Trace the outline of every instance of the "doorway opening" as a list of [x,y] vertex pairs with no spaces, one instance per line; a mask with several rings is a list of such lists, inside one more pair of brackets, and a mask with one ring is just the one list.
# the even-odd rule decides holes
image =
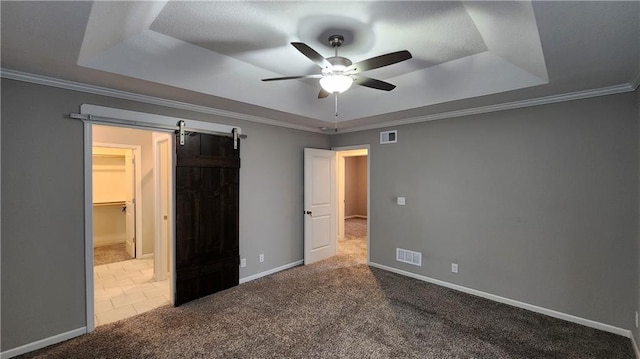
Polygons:
[[[113,321],[129,317],[163,304],[176,305],[179,291],[175,281],[181,268],[177,268],[177,234],[185,235],[185,227],[179,229],[177,213],[185,213],[175,210],[177,203],[177,150],[189,146],[193,134],[204,133],[227,137],[226,143],[234,150],[239,150],[239,138],[247,138],[238,127],[87,104],[81,104],[81,114],[69,113],[69,117],[83,121],[84,137],[83,151],[84,155],[85,254],[86,332],[92,332],[97,324],[104,324],[97,312],[117,310],[107,320]],[[93,254],[93,217],[92,146],[94,142],[140,145],[141,172],[142,200],[135,202],[144,207],[139,213],[142,218],[141,244],[135,247],[143,252],[134,260],[136,264],[126,264],[140,276],[128,278],[133,284],[124,280],[126,288],[116,286],[125,275],[125,264],[113,274],[103,274],[94,268]],[[110,283],[97,285],[98,279],[104,277]],[[214,159],[217,167],[227,159]],[[184,222],[192,229],[197,222]],[[206,145],[200,149],[212,149],[216,146]],[[105,296],[112,295],[111,291],[118,295],[117,299]],[[151,263],[144,268],[141,263],[146,260]],[[210,184],[214,181],[202,181],[198,183]],[[206,213],[221,213],[206,209]],[[238,217],[238,211],[234,210],[234,216]],[[116,268],[118,264],[106,264]],[[239,189],[235,187],[235,194],[239,193]],[[100,137],[108,135],[111,139]],[[235,162],[239,165],[239,157]]]
[[136,206],[135,198],[140,198],[140,169],[135,160],[140,152],[140,146],[136,146],[116,144],[102,144],[94,143],[92,149],[93,213],[94,222],[93,235],[94,265],[99,265],[133,259],[140,256],[135,250],[140,244],[135,242],[141,238],[141,217],[137,215],[140,211]]
[[[304,264],[308,265],[339,254],[348,256],[361,263],[370,263],[370,223],[369,219],[370,207],[370,162],[369,145],[358,145],[327,150],[308,148],[304,148]],[[362,157],[362,159],[350,160],[351,157]],[[347,163],[349,163],[349,174],[347,175]],[[349,206],[347,207],[347,196],[349,196]]]
[[171,208],[173,168],[171,161],[172,140],[168,133],[114,126],[92,124],[91,128],[92,148],[91,176],[93,204],[92,232],[93,236],[93,289],[93,307],[93,322],[98,326],[134,316],[155,308],[173,303],[173,293],[170,269],[171,247],[170,243],[173,220]]
[[369,164],[368,147],[337,148],[337,180],[338,228],[337,253],[356,257],[359,262],[369,263]]

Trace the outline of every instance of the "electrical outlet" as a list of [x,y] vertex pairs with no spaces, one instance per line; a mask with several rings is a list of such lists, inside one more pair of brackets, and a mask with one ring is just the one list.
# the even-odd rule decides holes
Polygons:
[[259,262],[262,262],[260,263],[264,262],[264,254],[260,254],[259,257]]
[[456,263],[451,263],[451,272],[454,273],[458,273],[458,264]]
[[242,258],[240,261],[240,267],[244,267],[242,268],[246,267],[246,258]]

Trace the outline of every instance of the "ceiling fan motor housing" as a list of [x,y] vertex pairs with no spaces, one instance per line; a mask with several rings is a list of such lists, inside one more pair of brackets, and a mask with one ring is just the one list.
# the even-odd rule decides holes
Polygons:
[[325,69],[324,68],[323,73],[329,73],[337,71],[340,72],[344,69],[352,64],[352,62],[347,58],[340,56],[333,56],[335,57],[330,57],[326,59],[332,66],[332,68]]

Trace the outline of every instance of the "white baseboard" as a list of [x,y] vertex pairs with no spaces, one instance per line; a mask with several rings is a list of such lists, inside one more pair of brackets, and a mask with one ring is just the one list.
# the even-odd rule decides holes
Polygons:
[[262,277],[282,271],[288,269],[298,266],[303,264],[304,263],[303,259],[298,261],[294,262],[269,270],[262,272],[249,276],[242,278],[240,278],[239,282],[240,284],[248,282]]
[[[640,352],[634,337],[631,331],[606,324],[560,312],[526,303],[503,297],[443,281],[372,262],[368,262],[370,266],[438,285],[488,299],[534,312],[601,330],[630,338],[632,343],[636,358],[640,359]],[[84,334],[88,331],[84,327],[63,333],[15,348],[0,353],[0,359],[6,359],[43,348],[47,346],[59,343]],[[301,265],[305,262],[302,259],[273,269],[239,279],[240,284],[244,283],[272,274]]]
[[634,337],[633,333],[632,332],[630,337],[631,339],[632,345],[635,355],[636,359],[640,359],[640,351],[637,345],[637,343]]
[[356,218],[367,219],[367,216],[361,215],[352,215],[348,216],[345,216],[345,220],[346,219]]
[[492,294],[436,279],[420,275],[388,266],[370,262],[368,265],[381,269],[445,287],[470,294],[497,302],[513,306],[549,316],[601,330],[623,336],[628,338],[632,338],[632,334],[630,330],[625,329],[560,312],[511,299]]
[[86,327],[82,327],[74,330],[63,333],[18,347],[4,351],[5,352],[0,353],[0,359],[6,359],[10,358],[46,347],[55,344],[59,343],[84,334],[87,332]]
[[153,258],[154,254],[155,253],[150,253],[148,254],[143,254],[140,258],[140,259]]
[[[86,333],[87,331],[86,327],[82,327],[65,333],[63,333],[47,338],[12,349],[0,353],[0,359],[7,359],[26,353],[43,348],[47,346],[59,343]],[[298,266],[303,264],[304,260],[300,260],[282,266],[246,277],[240,279],[239,283],[241,284],[275,273]],[[154,254],[143,255],[143,258],[150,256]]]

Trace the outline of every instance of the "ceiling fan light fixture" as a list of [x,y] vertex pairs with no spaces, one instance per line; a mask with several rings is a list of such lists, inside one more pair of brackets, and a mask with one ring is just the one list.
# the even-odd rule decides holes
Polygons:
[[341,74],[335,74],[333,75],[326,75],[319,80],[320,84],[322,88],[326,91],[330,93],[342,93],[350,88],[354,80],[349,76]]
[[355,64],[349,59],[342,56],[338,56],[338,49],[345,39],[342,35],[333,35],[329,37],[329,43],[335,50],[335,56],[326,58],[304,43],[300,42],[290,42],[294,47],[321,69],[321,74],[315,75],[290,76],[275,78],[262,79],[262,81],[288,80],[308,78],[320,78],[319,82],[322,88],[318,95],[318,99],[326,98],[330,93],[342,93],[348,90],[354,81],[353,75],[357,84],[363,86],[379,90],[389,91],[393,90],[396,86],[387,82],[365,77],[358,74],[362,72],[383,67],[407,60],[413,58],[409,51],[405,50],[384,54],[361,61]]

